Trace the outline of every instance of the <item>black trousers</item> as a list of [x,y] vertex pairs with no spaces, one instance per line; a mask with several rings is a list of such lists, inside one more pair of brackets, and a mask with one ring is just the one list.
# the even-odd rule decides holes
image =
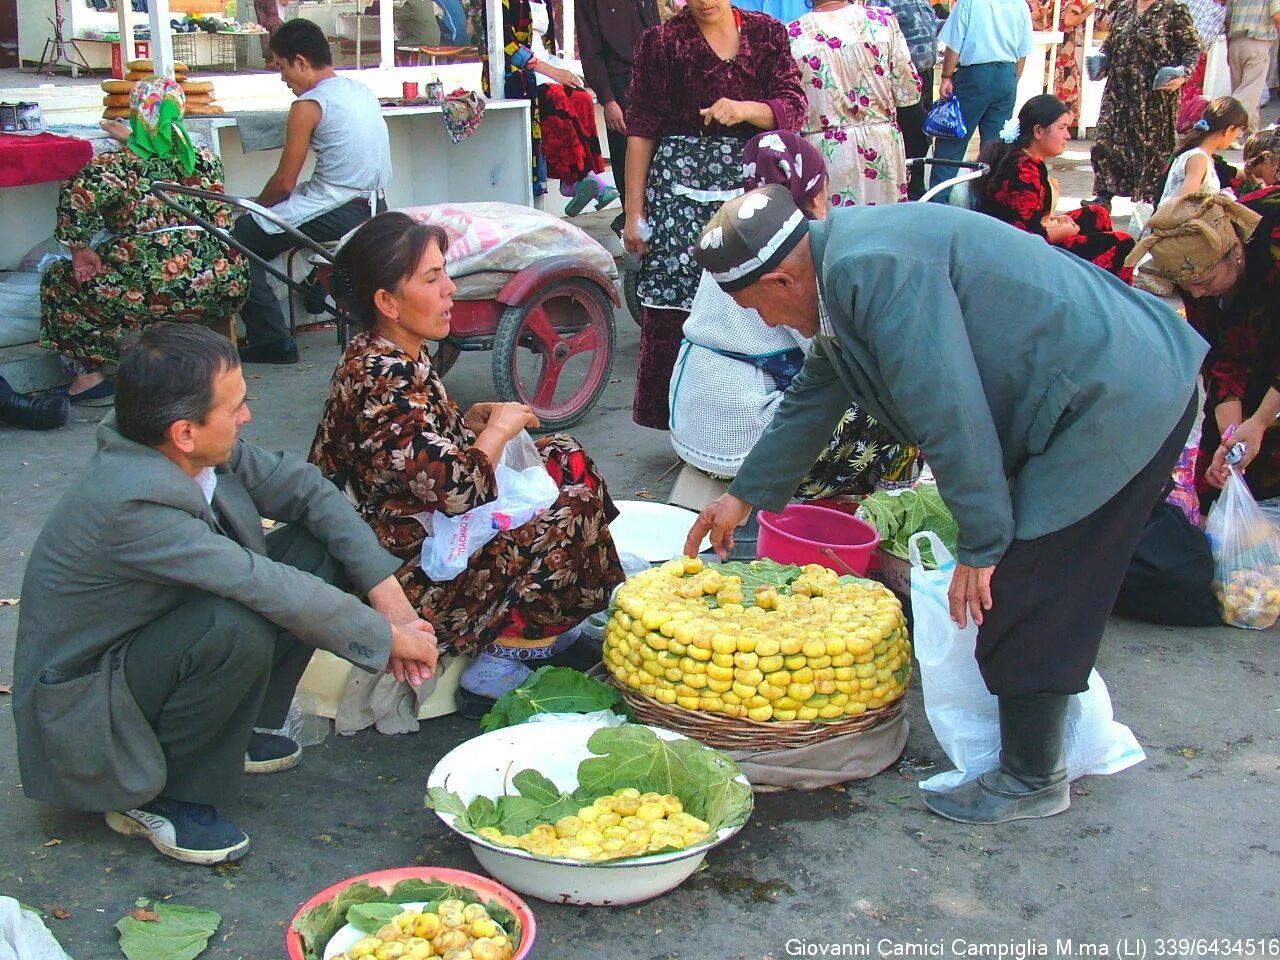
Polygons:
[[996,696],[1047,693],[1072,694],[1084,692],[1125,573],[1154,504],[1159,500],[1194,420],[1196,404],[1193,396],[1184,414],[1152,459],[1128,484],[1094,512],[1062,530],[1031,540],[1015,540],[998,564],[991,582],[993,605],[978,632],[976,656],[986,687]]
[[[198,595],[133,635],[126,648],[124,665],[127,684],[142,713],[155,732],[167,762],[167,783],[161,795],[172,800],[217,805],[237,793],[243,775],[245,749],[254,726],[275,729],[284,724],[296,687],[315,649],[234,600],[207,594]],[[348,586],[344,571],[323,545],[301,526],[291,525],[267,536],[269,557],[307,572],[342,590]]]
[[[920,73],[922,83],[921,98],[917,104],[898,108],[896,118],[903,135],[905,154],[908,159],[925,157],[929,151],[932,141],[923,131],[923,125],[928,111],[933,103],[934,67]],[[917,200],[925,191],[925,167],[917,167],[910,172],[908,190],[909,200]]]
[[[279,303],[271,289],[266,271],[255,263],[250,263],[251,286],[248,298],[241,311],[249,346],[284,349],[293,345],[293,338],[287,326]],[[358,199],[297,226],[300,232],[320,242],[337,240],[371,216],[368,200]],[[232,235],[248,249],[269,261],[297,245],[287,233],[268,233],[247,213],[236,219]],[[379,212],[385,209],[385,204],[380,204]]]
[[[616,187],[625,206],[626,189],[625,184],[626,158],[628,139],[625,133],[618,133],[606,127],[606,133],[610,154],[610,162]],[[610,75],[611,89],[615,100],[625,113],[628,107],[627,94],[631,79],[631,73]]]

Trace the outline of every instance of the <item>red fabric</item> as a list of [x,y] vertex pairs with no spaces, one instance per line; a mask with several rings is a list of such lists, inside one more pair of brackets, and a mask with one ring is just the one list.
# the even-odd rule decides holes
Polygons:
[[68,179],[75,176],[92,157],[92,145],[85,140],[46,133],[32,135],[0,134],[0,187],[21,186]]
[[601,150],[595,116],[595,105],[591,95],[584,90],[570,90],[559,84],[543,84],[538,89],[544,155],[549,178],[575,183],[591,172],[604,172],[605,164]]

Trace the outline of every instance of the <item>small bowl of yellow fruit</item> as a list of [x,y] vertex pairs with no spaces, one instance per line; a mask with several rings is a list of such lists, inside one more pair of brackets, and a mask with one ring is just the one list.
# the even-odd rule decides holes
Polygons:
[[318,893],[299,908],[285,937],[288,960],[495,960],[523,960],[532,950],[536,929],[533,913],[516,894],[485,876],[445,868],[413,867],[378,871],[346,879]]
[[748,819],[754,802],[750,785],[729,755],[669,730],[636,724],[607,725],[597,720],[567,719],[523,724],[490,732],[463,744],[442,758],[428,778],[428,802],[446,825],[468,841],[477,860],[491,875],[518,891],[550,902],[586,905],[623,905],[647,900],[675,888],[699,867],[709,850],[733,837]]

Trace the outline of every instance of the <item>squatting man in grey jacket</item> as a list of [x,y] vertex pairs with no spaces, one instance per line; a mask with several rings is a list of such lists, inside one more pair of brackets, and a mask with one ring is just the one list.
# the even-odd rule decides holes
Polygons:
[[814,339],[811,351],[728,492],[702,511],[685,547],[694,552],[705,533],[723,554],[752,506],[779,511],[853,399],[899,440],[922,449],[959,528],[957,558],[949,595],[951,616],[962,629],[970,617],[978,626],[975,655],[987,688],[999,698],[1001,765],[971,783],[925,798],[931,811],[961,822],[987,823],[1057,814],[1070,805],[1062,739],[1069,695],[1083,691],[1130,556],[1191,427],[1196,373],[1208,346],[1174,311],[1085,261],[987,216],[929,203],[842,208],[823,221],[806,221],[784,188],[764,187],[725,204],[704,230],[694,252],[699,262],[741,306],[757,309],[767,324],[791,326]]
[[[147,838],[161,853],[183,862],[211,864],[239,858],[250,839],[216,808],[238,790],[242,774],[279,772],[299,762],[301,749],[287,737],[261,732],[282,727],[297,683],[315,649],[325,649],[368,671],[388,671],[416,685],[431,676],[438,658],[433,627],[419,618],[393,575],[400,566],[335,487],[299,457],[263,450],[237,436],[250,417],[241,366],[231,341],[197,325],[160,323],[143,332],[121,355],[115,412],[99,426],[97,451],[85,473],[57,503],[32,550],[23,585],[15,660],[14,708],[23,786],[27,796],[56,806],[104,813],[111,830]],[[264,536],[262,517],[288,525]]]

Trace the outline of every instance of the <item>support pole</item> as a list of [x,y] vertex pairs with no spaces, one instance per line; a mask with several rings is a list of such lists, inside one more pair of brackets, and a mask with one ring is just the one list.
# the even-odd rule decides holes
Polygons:
[[505,52],[503,22],[503,9],[502,0],[483,0],[487,5],[487,41],[490,87],[490,94],[492,99],[502,99],[505,95]]
[[[168,0],[148,0],[149,20],[151,39],[151,57],[155,74],[173,79],[175,76],[169,4]],[[122,3],[128,0],[117,0]]]

